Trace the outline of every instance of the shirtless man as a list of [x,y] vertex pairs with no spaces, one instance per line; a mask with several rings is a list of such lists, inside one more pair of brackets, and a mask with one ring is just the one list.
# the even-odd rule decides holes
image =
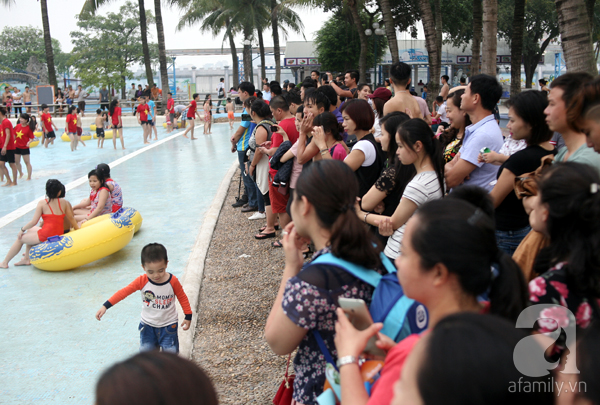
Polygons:
[[448,83],[449,77],[448,75],[445,75],[441,76],[442,87],[439,94],[443,99],[445,101],[446,101],[449,91],[449,87]]
[[412,96],[407,88],[410,84],[411,80],[411,66],[402,62],[397,62],[391,66],[390,73],[390,77],[394,91],[394,97],[384,104],[383,113],[384,116],[391,112],[397,111],[405,113],[412,117],[423,117],[418,103]]
[[[26,85],[25,90],[22,96],[24,104],[27,106],[31,106],[32,102],[31,100],[32,92],[31,93],[28,85],[27,87]],[[27,107],[27,113],[31,113],[31,107]]]
[[[7,96],[12,96],[12,94],[9,86],[7,86],[6,85],[5,90],[2,94],[2,104],[6,106],[7,104]],[[10,116],[10,109],[8,112],[8,116]]]

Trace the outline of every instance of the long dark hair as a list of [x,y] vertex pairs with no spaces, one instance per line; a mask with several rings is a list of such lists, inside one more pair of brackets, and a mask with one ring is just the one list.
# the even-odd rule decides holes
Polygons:
[[[449,127],[448,129],[442,132],[439,138],[444,148],[450,143],[457,139],[458,135],[460,132],[459,128]],[[465,91],[464,89],[460,89],[453,92],[451,96],[448,98],[456,108],[460,109],[461,103],[461,98]],[[465,119],[464,128],[472,124],[472,123],[468,114],[465,114]],[[462,138],[455,147],[458,147],[462,146],[463,140]]]
[[114,365],[103,373],[96,386],[96,405],[129,405],[134,404],[157,405],[177,405],[181,404],[200,405],[218,405],[216,392],[207,374],[194,363],[175,354],[156,351],[150,351],[137,354],[130,358]]
[[46,190],[46,195],[49,199],[49,201],[59,198],[64,198],[66,194],[65,186],[57,179],[49,179],[46,183],[45,192]]
[[546,118],[544,111],[548,104],[548,97],[541,91],[532,90],[515,94],[507,101],[506,106],[511,109],[526,123],[531,127],[531,134],[526,140],[527,145],[537,145],[541,143],[549,141],[552,137],[553,133],[549,128],[546,122]]
[[325,112],[316,116],[313,120],[313,126],[322,126],[325,133],[329,132],[336,141],[343,141],[342,133],[344,132],[343,128],[340,123],[338,123],[337,119],[333,113],[329,112]]
[[550,245],[540,251],[536,259],[535,269],[538,274],[544,273],[560,262],[567,261],[566,268],[571,289],[589,298],[600,298],[600,262],[597,255],[600,250],[600,177],[596,169],[586,164],[571,162],[554,164],[543,176],[539,184],[540,201],[546,205],[549,213],[546,225],[550,240]]
[[[419,221],[419,226],[412,235],[412,246],[421,258],[421,266],[426,269],[432,269],[437,263],[441,263],[452,273],[456,275],[461,288],[465,294],[474,298],[489,290],[490,313],[515,321],[528,302],[528,289],[521,270],[511,257],[497,248],[494,221],[480,209],[465,201],[449,198],[429,202],[420,207],[416,214]],[[492,275],[492,266],[496,267],[498,275]]]
[[390,139],[387,153],[388,167],[394,166],[395,170],[395,184],[401,188],[402,192],[405,186],[416,175],[416,169],[414,165],[403,165],[398,158],[396,153],[398,146],[395,135],[400,125],[409,120],[411,118],[405,113],[396,111],[387,114],[379,120],[381,125],[390,136]]
[[442,151],[440,144],[435,137],[429,126],[421,118],[414,118],[405,122],[399,127],[397,132],[403,144],[407,147],[414,151],[414,146],[417,141],[422,142],[426,154],[430,157],[434,171],[435,171],[439,182],[442,195],[445,194],[445,189],[444,166]]
[[22,118],[27,121],[27,125],[32,132],[34,132],[36,127],[36,123],[35,119],[32,118],[35,118],[26,113],[22,113],[21,115],[20,113],[20,118]]
[[356,215],[354,208],[359,189],[358,182],[354,173],[347,165],[340,161],[334,160],[319,160],[304,168],[297,182],[294,197],[298,199],[304,196],[314,207],[321,226],[331,231],[330,244],[332,254],[347,261],[370,268],[378,268],[381,263],[375,245],[375,239]]
[[109,108],[109,112],[110,116],[112,116],[114,115],[114,111],[117,105],[118,105],[118,101],[117,99],[113,99],[110,104]]
[[[467,312],[448,315],[435,326],[426,339],[424,353],[416,375],[418,389],[425,405],[473,405],[477,404],[496,405],[512,404],[517,405],[535,404],[550,405],[554,404],[554,395],[552,390],[545,389],[549,382],[549,376],[533,377],[524,375],[516,368],[513,358],[516,346],[526,335],[525,331],[515,328],[515,324],[494,316]],[[537,361],[538,351],[524,351],[522,360],[533,363]],[[517,382],[525,387],[545,387],[541,390],[517,389]]]

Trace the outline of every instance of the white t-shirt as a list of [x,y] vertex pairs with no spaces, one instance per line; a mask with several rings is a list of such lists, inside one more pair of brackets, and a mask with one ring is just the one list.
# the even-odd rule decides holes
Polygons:
[[440,116],[441,121],[449,124],[450,122],[446,114],[446,104],[445,102],[439,107],[437,112]]
[[361,140],[356,143],[353,147],[353,149],[359,150],[363,152],[365,156],[365,160],[361,166],[364,167],[368,167],[372,165],[375,161],[376,157],[376,152],[375,148],[372,143],[366,140]]
[[18,92],[13,92],[12,95],[13,100],[13,104],[18,105],[22,104],[22,100],[21,96],[22,96],[20,91],[16,91]]
[[[413,201],[419,207],[429,201],[442,198],[442,193],[438,179],[435,171],[427,171],[418,174],[410,181],[403,192],[402,199],[407,199]],[[384,250],[384,254],[391,259],[397,258],[400,254],[400,245],[403,237],[406,224],[394,231],[393,235],[388,238],[387,244]]]

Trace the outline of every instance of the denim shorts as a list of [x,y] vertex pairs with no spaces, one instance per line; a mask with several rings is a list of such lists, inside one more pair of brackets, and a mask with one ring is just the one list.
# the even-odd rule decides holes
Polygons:
[[512,256],[519,245],[526,235],[531,231],[531,227],[527,226],[518,230],[510,231],[503,231],[497,230],[495,231],[497,243],[498,248],[511,256]]
[[140,352],[162,349],[163,352],[179,353],[178,330],[178,322],[162,327],[153,327],[142,322],[141,321],[138,328],[140,333]]

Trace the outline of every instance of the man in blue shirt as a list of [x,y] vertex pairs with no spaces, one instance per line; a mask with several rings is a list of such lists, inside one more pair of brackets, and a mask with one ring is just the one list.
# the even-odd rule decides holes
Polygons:
[[481,74],[473,77],[462,96],[461,109],[468,114],[473,124],[466,128],[460,153],[446,167],[446,183],[448,190],[461,184],[479,186],[489,191],[493,189],[499,167],[490,163],[478,162],[478,157],[481,150],[487,148],[498,153],[503,144],[503,137],[500,129],[494,118],[492,111],[502,95],[502,88],[495,77]]
[[[151,97],[147,95],[146,98],[147,105],[149,106],[148,120],[149,124],[153,130],[155,136],[154,140],[158,140],[157,136],[156,121],[156,108],[155,103],[151,98]],[[150,137],[151,139],[151,135],[150,133]]]
[[[242,212],[247,212],[256,211],[263,212],[265,211],[263,199],[254,180],[246,174],[245,162],[247,161],[247,152],[249,147],[248,143],[256,124],[247,119],[248,114],[245,108],[242,112],[242,121],[240,126],[230,139],[232,146],[231,150],[233,154],[237,151],[240,168],[245,190],[243,196],[235,203],[231,205],[234,207],[242,207]],[[239,98],[243,103],[250,97],[255,95],[255,86],[249,82],[241,82],[238,88]]]

